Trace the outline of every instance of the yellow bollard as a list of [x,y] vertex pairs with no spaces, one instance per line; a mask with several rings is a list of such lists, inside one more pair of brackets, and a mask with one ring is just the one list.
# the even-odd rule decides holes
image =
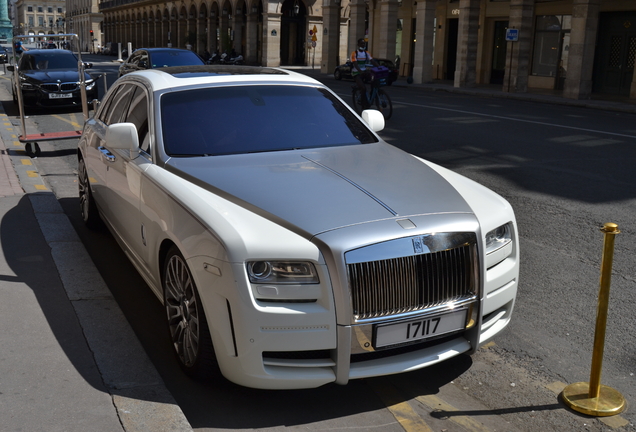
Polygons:
[[625,399],[617,390],[600,384],[607,318],[615,235],[620,233],[616,224],[607,222],[601,230],[604,234],[604,247],[601,266],[600,286],[595,334],[590,378],[590,382],[580,382],[566,386],[562,393],[563,400],[568,407],[583,414],[595,416],[609,416],[621,413],[626,407]]

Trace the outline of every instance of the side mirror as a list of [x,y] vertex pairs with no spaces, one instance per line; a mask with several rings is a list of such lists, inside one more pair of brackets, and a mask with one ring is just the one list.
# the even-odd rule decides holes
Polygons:
[[133,159],[138,155],[139,149],[138,132],[136,126],[132,123],[117,123],[111,125],[106,128],[105,141],[105,146],[110,149],[117,149],[128,150],[130,153],[130,158]]
[[383,115],[380,111],[372,109],[367,109],[362,112],[361,117],[374,132],[378,132],[383,130],[385,126],[385,120]]
[[84,68],[89,69],[93,67],[93,64],[89,62],[84,62]]
[[15,71],[15,66],[13,65],[7,65],[7,70],[13,72]]

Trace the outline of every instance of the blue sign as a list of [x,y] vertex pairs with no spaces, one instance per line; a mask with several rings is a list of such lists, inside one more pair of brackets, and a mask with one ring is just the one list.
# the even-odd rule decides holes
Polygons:
[[508,28],[507,30],[506,28],[506,41],[514,42],[518,41],[519,31],[518,29],[512,29]]

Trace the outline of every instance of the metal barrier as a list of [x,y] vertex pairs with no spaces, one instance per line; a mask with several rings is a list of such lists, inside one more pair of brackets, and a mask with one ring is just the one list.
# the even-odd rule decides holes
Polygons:
[[620,233],[616,223],[606,223],[601,231],[605,234],[601,270],[600,286],[594,344],[590,378],[590,382],[581,382],[567,385],[561,394],[566,405],[572,409],[587,415],[596,416],[611,416],[621,413],[626,407],[625,399],[617,390],[600,384],[608,308],[615,235]]

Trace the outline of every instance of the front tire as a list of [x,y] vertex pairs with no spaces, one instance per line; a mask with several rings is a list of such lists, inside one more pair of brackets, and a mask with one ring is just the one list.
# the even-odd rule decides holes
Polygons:
[[337,68],[334,72],[334,77],[336,80],[340,80],[342,79],[342,75],[340,70],[338,69]]
[[362,112],[362,92],[356,87],[353,88],[352,95],[353,108],[359,116]]
[[176,247],[172,246],[168,251],[164,264],[162,276],[162,282],[164,294],[164,304],[167,316],[169,333],[179,365],[187,375],[197,379],[207,379],[215,377],[218,372],[218,368],[209,329],[199,294],[192,276],[185,260]]
[[389,120],[391,118],[393,109],[391,100],[387,93],[382,90],[379,90],[376,97],[375,103],[377,108],[384,116],[385,120]]
[[78,164],[78,183],[79,193],[80,209],[83,221],[88,228],[94,230],[102,229],[103,224],[93,197],[91,192],[90,183],[84,159],[80,157]]

